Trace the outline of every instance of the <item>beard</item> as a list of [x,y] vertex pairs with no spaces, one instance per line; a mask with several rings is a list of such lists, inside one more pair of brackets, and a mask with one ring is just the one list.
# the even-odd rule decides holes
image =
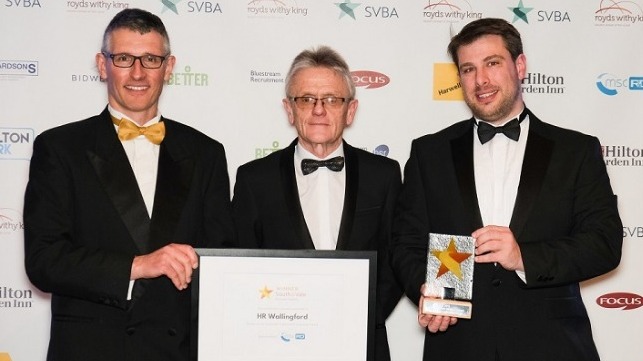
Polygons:
[[495,105],[489,104],[482,105],[478,103],[475,94],[471,96],[465,95],[465,102],[472,112],[475,118],[491,123],[493,123],[504,120],[510,116],[517,102],[521,102],[520,97],[521,91],[520,82],[513,89],[513,90],[507,93],[503,93],[501,89],[495,89],[499,92],[497,94],[501,96],[499,104]]

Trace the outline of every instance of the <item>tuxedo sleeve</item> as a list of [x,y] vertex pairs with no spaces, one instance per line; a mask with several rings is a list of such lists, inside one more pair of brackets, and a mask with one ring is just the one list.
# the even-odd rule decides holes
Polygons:
[[[562,167],[568,173],[556,180],[560,183],[556,188],[569,188],[559,195],[556,203],[550,205],[550,213],[557,216],[550,216],[550,223],[540,225],[552,229],[563,228],[565,231],[546,239],[532,242],[518,239],[525,269],[528,287],[547,287],[578,282],[603,274],[615,268],[620,263],[622,242],[622,224],[617,207],[617,200],[612,190],[598,139],[588,136],[583,138],[584,142],[575,146],[575,150],[568,149],[567,153],[576,154],[575,160],[566,161]],[[544,194],[548,194],[548,189],[543,189]],[[538,217],[547,217],[543,213]]]
[[412,143],[410,156],[405,166],[404,173],[404,183],[397,202],[393,230],[391,258],[391,265],[400,284],[411,301],[417,304],[420,298],[420,288],[424,281],[424,275],[426,266],[427,236],[429,232],[425,193],[420,170],[420,157],[418,153],[417,140]]
[[239,248],[248,248],[253,249],[262,247],[262,242],[257,236],[255,230],[258,220],[258,209],[252,188],[249,181],[251,177],[250,173],[246,167],[242,166],[238,168],[235,182],[232,202],[233,216],[238,244]]
[[95,302],[125,308],[127,291],[133,256],[125,253],[92,247],[92,240],[78,240],[79,229],[74,223],[76,217],[74,205],[78,197],[88,196],[74,191],[81,179],[76,179],[72,176],[73,170],[77,165],[64,160],[60,150],[64,142],[48,142],[48,138],[41,135],[35,139],[24,205],[25,239],[25,261],[26,273],[33,284],[43,291],[88,300]]
[[230,248],[235,246],[236,242],[236,237],[232,217],[230,202],[230,187],[226,156],[223,146],[219,143],[215,143],[214,155],[210,158],[212,162],[209,182],[205,189],[203,205],[204,209],[204,219],[202,227],[205,229],[205,247],[210,248]]

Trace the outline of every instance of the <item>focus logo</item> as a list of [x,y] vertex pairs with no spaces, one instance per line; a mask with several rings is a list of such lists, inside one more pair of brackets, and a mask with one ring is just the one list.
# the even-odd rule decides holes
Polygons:
[[378,72],[365,70],[360,70],[351,72],[351,75],[356,87],[364,87],[367,89],[373,89],[385,86],[390,83],[390,78],[386,75]]
[[625,310],[632,310],[643,306],[643,297],[639,295],[632,293],[619,292],[617,293],[612,293],[606,294],[601,296],[596,299],[596,303],[600,306],[604,308],[619,308]]

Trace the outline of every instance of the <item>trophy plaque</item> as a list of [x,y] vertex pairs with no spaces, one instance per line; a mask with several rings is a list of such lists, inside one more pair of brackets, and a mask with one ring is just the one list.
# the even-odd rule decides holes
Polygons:
[[422,305],[422,312],[426,314],[442,315],[460,318],[471,318],[472,303],[470,302],[472,297],[475,242],[472,237],[430,233],[427,260],[426,279],[427,289]]

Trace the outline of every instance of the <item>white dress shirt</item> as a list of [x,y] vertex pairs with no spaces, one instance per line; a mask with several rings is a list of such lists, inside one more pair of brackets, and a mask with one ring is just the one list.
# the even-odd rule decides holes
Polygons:
[[305,220],[313,241],[315,248],[319,250],[335,250],[337,242],[343,209],[346,177],[345,167],[340,171],[336,172],[325,167],[321,167],[308,175],[304,175],[301,166],[301,160],[306,159],[324,160],[338,156],[344,156],[343,143],[325,159],[318,158],[298,144],[295,148],[294,158],[295,172],[300,201]]
[[[520,136],[518,141],[513,141],[501,133],[496,134],[492,139],[485,144],[481,144],[476,132],[474,130],[474,173],[477,197],[484,226],[492,225],[509,227],[516,199],[527,141],[529,126],[529,117],[527,116],[520,124]],[[525,281],[524,271],[516,271],[520,278]],[[505,124],[520,114],[516,114],[500,126]]]

